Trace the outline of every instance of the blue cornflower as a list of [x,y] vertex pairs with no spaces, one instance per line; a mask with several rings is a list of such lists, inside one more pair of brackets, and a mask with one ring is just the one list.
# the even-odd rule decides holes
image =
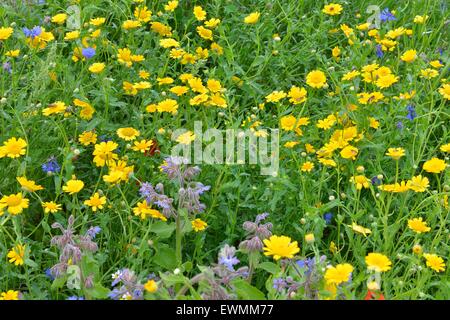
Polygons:
[[333,217],[333,214],[330,212],[326,213],[325,213],[323,217],[327,224],[330,224]]
[[31,29],[31,30],[25,27],[22,29],[26,37],[33,39],[38,36],[42,33],[42,30],[40,26],[36,26]]
[[379,177],[375,176],[371,179],[372,186],[373,185],[375,185],[376,186],[381,184],[381,180],[377,178]]
[[55,279],[51,272],[51,269],[49,268],[48,267],[45,271],[45,275],[52,281]]
[[385,8],[380,14],[380,18],[381,22],[391,21],[396,20],[396,17],[390,12],[388,8]]
[[413,121],[417,116],[417,114],[413,106],[412,105],[408,105],[407,107],[407,111],[408,113],[406,117],[411,121]]
[[55,173],[59,172],[61,168],[60,167],[55,157],[50,157],[47,161],[46,163],[42,164],[42,170],[46,173],[48,174]]
[[382,58],[384,55],[384,53],[383,53],[381,45],[377,45],[376,48],[376,55],[378,58]]
[[95,55],[96,51],[94,48],[89,47],[87,48],[83,48],[82,50],[82,54],[86,59],[90,59],[91,58]]
[[402,121],[398,121],[396,125],[397,129],[401,130],[405,127],[404,126]]

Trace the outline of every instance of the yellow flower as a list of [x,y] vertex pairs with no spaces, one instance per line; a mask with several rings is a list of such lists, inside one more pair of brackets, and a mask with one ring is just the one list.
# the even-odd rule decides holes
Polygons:
[[189,90],[189,88],[185,86],[174,86],[168,91],[170,91],[178,96],[180,96],[188,92]]
[[385,154],[388,156],[394,159],[394,160],[398,160],[405,155],[405,150],[402,148],[389,148],[387,153]]
[[322,11],[324,13],[330,15],[337,15],[341,14],[341,13],[343,9],[341,5],[340,4],[336,4],[332,3],[331,4],[325,5]]
[[348,145],[341,150],[340,154],[342,158],[346,159],[350,159],[355,160],[357,155],[359,151],[356,147],[349,145]]
[[354,183],[356,186],[357,190],[361,190],[363,187],[367,189],[370,185],[370,180],[363,175],[359,175],[351,177],[350,182]]
[[342,80],[345,81],[351,80],[357,76],[360,75],[360,72],[356,70],[352,70],[354,71],[347,72],[347,73],[343,75]]
[[364,227],[359,225],[354,222],[353,221],[352,225],[347,225],[352,228],[352,230],[356,232],[364,235],[365,236],[372,233],[370,229]]
[[208,29],[203,27],[204,26],[198,26],[196,29],[198,34],[204,39],[213,41],[213,33],[212,31]]
[[298,246],[297,241],[291,242],[291,238],[286,236],[279,236],[273,235],[268,239],[263,240],[265,246],[264,248],[264,255],[269,256],[273,256],[274,260],[278,260],[281,258],[287,258],[292,259],[296,253],[297,253],[301,250]]
[[375,83],[379,88],[387,88],[391,86],[393,84],[397,82],[398,82],[399,77],[392,74],[387,74],[389,75],[382,76],[377,79]]
[[0,41],[6,40],[11,36],[13,32],[13,28],[9,27],[0,27]]
[[89,71],[92,73],[96,73],[94,74],[100,73],[104,70],[105,66],[105,64],[103,63],[94,63],[89,67]]
[[423,165],[423,170],[430,173],[439,173],[445,170],[446,166],[446,165],[445,161],[435,157],[430,160],[426,161]]
[[33,192],[45,189],[41,185],[37,185],[34,180],[27,180],[26,177],[22,176],[23,177],[18,177],[16,178],[20,185],[21,185],[22,189],[29,192]]
[[195,232],[203,231],[207,226],[207,223],[204,221],[198,218],[192,221],[191,220],[192,228],[193,228]]
[[426,260],[426,265],[436,272],[441,272],[445,271],[446,266],[444,261],[442,258],[435,254],[432,254],[424,253],[424,255],[423,255]]
[[2,292],[0,295],[0,300],[19,300],[19,291],[9,290],[6,292]]
[[293,85],[290,89],[290,90],[288,93],[288,97],[290,97],[289,102],[290,102],[295,105],[302,103],[306,101],[307,92],[305,88],[301,88],[294,86]]
[[176,48],[180,46],[179,42],[171,38],[166,38],[168,39],[161,39],[159,42],[160,46],[164,48]]
[[165,11],[173,12],[178,6],[178,1],[172,0],[174,1],[169,1],[164,7]]
[[151,20],[151,17],[152,13],[148,8],[147,6],[142,6],[144,7],[136,7],[134,13],[135,18],[139,21],[146,23]]
[[27,144],[25,140],[21,138],[17,138],[13,137],[3,143],[3,146],[0,147],[0,158],[2,158],[6,156],[10,158],[17,158],[21,156],[26,154],[26,150]]
[[439,88],[439,92],[445,99],[450,100],[450,84],[443,84],[443,86]]
[[150,279],[144,284],[144,288],[147,292],[152,293],[156,292],[158,290],[158,286],[156,282],[152,279]]
[[437,69],[438,69],[444,66],[439,60],[432,60],[434,61],[430,61],[429,64],[433,67]]
[[209,79],[207,82],[207,87],[210,91],[214,93],[217,92],[221,91],[222,89],[220,81],[213,79]]
[[207,15],[206,11],[203,10],[201,6],[195,6],[194,9],[194,14],[196,18],[198,21],[202,21],[206,19],[206,15]]
[[136,141],[134,143],[134,147],[133,145],[132,150],[137,151],[143,153],[149,150],[153,144],[153,142],[152,140],[148,140],[142,139],[144,140]]
[[188,131],[184,133],[179,135],[176,139],[176,143],[177,142],[181,144],[187,145],[191,144],[191,142],[195,140],[195,134],[194,134],[190,131]]
[[66,185],[63,186],[63,191],[68,193],[71,195],[75,193],[77,193],[82,190],[84,186],[84,182],[80,180],[77,180],[75,176],[74,177],[73,175],[71,180],[67,181]]
[[420,76],[421,78],[430,79],[438,76],[439,74],[440,73],[436,70],[428,68],[424,69],[423,68],[420,72]]
[[100,197],[99,193],[97,192],[96,192],[87,200],[84,201],[84,204],[90,207],[91,207],[92,211],[95,212],[99,209],[103,209],[103,207],[106,203],[106,197],[104,196]]
[[214,27],[215,29],[220,22],[220,19],[217,19],[213,18],[207,21],[205,21],[204,25],[208,28],[214,29]]
[[283,91],[274,91],[265,97],[267,103],[268,102],[272,102],[274,103],[279,101],[287,96],[287,94]]
[[345,282],[349,281],[351,274],[354,270],[352,266],[347,263],[343,263],[345,264],[339,264],[334,267],[332,266],[327,269],[325,273],[324,278],[326,281],[328,285],[338,285]]
[[315,239],[315,237],[313,233],[308,233],[310,234],[306,234],[305,237],[305,241],[309,244],[310,244],[314,243]]
[[414,191],[417,192],[425,192],[429,185],[429,181],[427,177],[422,177],[422,175],[417,175],[419,176],[412,177],[407,183],[409,189]]
[[415,244],[412,249],[413,253],[416,254],[421,254],[423,250],[421,245],[417,244]]
[[153,218],[159,219],[163,221],[167,221],[167,218],[157,210],[153,209],[150,208],[146,200],[137,203],[135,208],[134,206],[133,211],[136,217],[137,216],[138,216],[143,220],[150,216]]
[[422,219],[420,216],[419,218],[415,218],[411,219],[408,220],[408,226],[409,228],[417,233],[425,233],[430,231],[431,229],[432,228],[428,227],[426,222],[422,220]]
[[401,60],[405,62],[410,63],[414,61],[417,57],[417,51],[415,50],[408,50],[401,56]]
[[64,23],[67,19],[67,14],[63,13],[61,13],[56,15],[51,18],[51,22],[58,24],[60,24],[60,25]]
[[87,146],[91,144],[95,144],[97,140],[97,135],[95,132],[91,131],[85,131],[79,135],[78,140],[82,145]]
[[314,164],[312,162],[308,161],[303,164],[302,163],[301,170],[303,172],[311,172],[314,167]]
[[118,144],[112,141],[108,141],[106,142],[102,142],[99,144],[95,145],[93,154],[94,158],[93,160],[96,165],[96,166],[101,167],[99,166],[109,165],[110,162],[118,158],[118,154],[114,153],[115,150],[118,146]]
[[61,101],[56,101],[56,102],[49,105],[48,106],[48,107],[43,109],[42,112],[44,116],[49,116],[53,114],[56,114],[63,113],[66,111],[67,107],[65,103]]
[[100,26],[105,23],[106,19],[107,18],[100,17],[98,18],[94,18],[90,19],[90,24],[94,26]]
[[418,15],[417,14],[414,18],[413,22],[418,24],[422,24],[428,19],[428,15],[422,16]]
[[124,128],[118,128],[116,132],[119,137],[124,140],[129,141],[135,140],[137,136],[141,135],[140,134],[139,130],[137,130],[131,127],[126,127]]
[[14,263],[16,266],[23,265],[24,263],[25,249],[25,245],[23,245],[23,246],[19,244],[14,247],[8,252],[7,257],[8,258],[10,263]]
[[292,148],[299,144],[299,142],[295,141],[289,141],[285,143],[284,146],[284,147],[288,148]]
[[55,213],[60,210],[61,210],[61,205],[56,203],[52,201],[48,202],[42,202],[42,207],[44,208],[44,212],[47,213]]
[[165,112],[172,113],[173,115],[177,114],[178,104],[176,100],[170,99],[166,99],[158,103],[157,108],[158,112]]
[[79,38],[80,32],[78,30],[74,30],[76,31],[72,31],[67,33],[66,34],[64,38],[64,40],[74,40]]
[[16,215],[21,213],[24,209],[29,207],[29,199],[24,198],[21,192],[17,193],[18,194],[4,195],[0,200],[0,215],[4,214],[3,213],[4,208],[5,209],[12,215]]
[[450,153],[450,143],[448,143],[446,144],[441,146],[440,149],[442,152]]
[[122,27],[123,29],[128,30],[134,29],[139,27],[141,26],[141,22],[136,20],[127,20],[123,22]]
[[322,71],[318,70],[314,70],[314,71],[309,72],[306,77],[306,83],[310,86],[314,88],[323,88],[326,84],[326,77],[324,73]]
[[10,50],[5,53],[5,56],[14,57],[18,57],[20,53],[20,50],[18,49],[16,50]]
[[378,272],[382,272],[389,271],[391,268],[391,264],[392,264],[388,257],[382,254],[378,253],[370,253],[365,257],[365,261],[368,267],[368,270],[370,270]]
[[258,12],[253,12],[244,18],[244,23],[249,24],[256,24],[258,21],[260,17],[260,13]]

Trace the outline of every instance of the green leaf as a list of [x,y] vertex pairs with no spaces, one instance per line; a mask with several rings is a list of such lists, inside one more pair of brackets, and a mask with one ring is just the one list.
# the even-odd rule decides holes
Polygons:
[[244,280],[240,279],[236,279],[231,282],[231,283],[234,287],[235,291],[237,294],[239,298],[246,300],[265,300],[265,296],[260,290],[255,287],[251,286],[249,283]]
[[161,247],[156,253],[153,261],[160,266],[166,269],[175,269],[177,264],[176,259],[175,250],[169,247]]
[[37,262],[36,264],[33,260],[29,259],[25,259],[24,263],[29,266],[33,268],[38,268]]
[[169,238],[175,229],[175,224],[173,223],[169,223],[162,221],[158,221],[154,223],[153,223],[151,227],[151,231],[157,234],[159,238],[163,239],[168,238]]
[[93,298],[100,299],[104,299],[108,298],[108,293],[109,295],[110,291],[108,288],[104,287],[99,283],[94,283],[94,285],[92,288],[86,289],[85,290],[87,294]]
[[271,262],[263,262],[259,264],[257,268],[262,269],[274,275],[279,273],[281,272],[281,268],[276,264]]
[[67,278],[67,276],[61,276],[63,277],[59,277],[54,280],[51,286],[51,289],[54,290],[63,288],[64,284],[65,285]]

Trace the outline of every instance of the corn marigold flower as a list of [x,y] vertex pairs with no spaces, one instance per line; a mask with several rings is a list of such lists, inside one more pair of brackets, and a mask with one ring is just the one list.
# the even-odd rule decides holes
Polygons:
[[328,15],[330,15],[332,16],[341,14],[343,7],[339,4],[332,3],[324,6],[324,9],[323,7],[322,12]]
[[348,145],[341,150],[340,154],[342,158],[347,159],[355,160],[357,155],[358,155],[359,150],[355,147],[350,145]]
[[166,11],[173,12],[178,6],[179,2],[175,0],[171,0],[173,1],[168,1],[168,3],[164,6],[164,10]]
[[431,254],[425,253],[423,255],[426,260],[426,266],[439,273],[445,271],[446,267],[444,260],[442,258],[435,254]]
[[269,256],[273,256],[273,259],[278,260],[281,258],[287,258],[292,259],[296,253],[298,253],[300,250],[296,241],[291,242],[291,238],[286,236],[279,236],[273,235],[268,239],[264,239],[263,242],[265,246],[264,248],[264,255]]
[[6,157],[13,158],[18,158],[21,156],[26,154],[27,141],[23,140],[25,139],[12,137],[6,141],[3,142],[3,146],[0,146],[0,158]]
[[312,162],[308,161],[303,164],[302,163],[301,170],[303,172],[311,172],[314,167],[314,164]]
[[194,132],[188,131],[184,133],[179,135],[176,139],[176,143],[177,142],[181,144],[188,145],[195,140],[195,134],[192,133]]
[[365,261],[367,265],[368,270],[374,271],[377,272],[385,272],[390,270],[392,264],[388,257],[380,253],[376,253],[372,252],[373,253],[369,253],[365,258]]
[[151,279],[144,284],[144,288],[147,292],[152,293],[156,292],[158,289],[158,285],[155,280]]
[[85,131],[78,136],[78,140],[82,145],[87,146],[91,144],[95,144],[97,141],[97,135],[95,132],[91,131]]
[[21,213],[25,209],[29,207],[29,199],[23,197],[23,194],[20,192],[16,194],[6,195],[4,195],[0,200],[0,216],[4,214],[3,210],[7,210],[9,214],[13,215],[17,215]]
[[415,232],[420,234],[421,233],[425,233],[430,231],[431,229],[432,228],[428,227],[426,222],[424,221],[423,221],[422,217],[418,217],[420,218],[416,218],[410,219],[408,221],[408,227]]
[[43,208],[45,213],[55,213],[61,210],[61,205],[56,203],[52,201],[48,202],[42,202],[42,206]]
[[0,293],[0,300],[20,300],[20,293],[19,291],[9,290],[8,291]]
[[326,84],[326,77],[324,73],[322,71],[318,70],[314,70],[310,72],[309,72],[306,77],[306,83],[310,86],[314,88],[323,88]]
[[445,99],[450,100],[450,84],[443,84],[442,87],[439,88],[439,92]]
[[14,30],[10,27],[0,27],[0,41],[3,41],[8,39],[12,34]]
[[9,262],[12,263],[17,266],[25,264],[24,263],[24,259],[26,246],[18,244],[9,251],[7,255],[7,258],[9,258]]
[[206,10],[205,12],[201,6],[195,6],[194,9],[194,14],[195,18],[199,21],[202,21],[206,19],[206,14],[207,16]]
[[158,112],[163,113],[161,112],[166,112],[170,113],[174,115],[177,114],[178,106],[178,104],[176,100],[170,99],[165,99],[157,104],[157,108]]
[[305,102],[307,99],[307,93],[306,89],[302,87],[292,86],[287,94],[290,99],[288,101],[295,105]]
[[426,161],[423,165],[423,170],[430,173],[439,173],[445,170],[446,169],[446,165],[445,161],[435,157],[430,160]]
[[415,50],[408,50],[400,57],[402,61],[409,63],[413,62],[417,57],[417,51]]
[[103,63],[94,63],[89,67],[89,71],[92,73],[97,74],[102,72],[105,68],[105,64]]
[[103,209],[103,208],[106,203],[106,196],[99,196],[101,195],[97,192],[96,192],[87,200],[84,201],[84,204],[90,207],[91,207],[92,211],[95,212],[99,209]]
[[394,160],[398,160],[405,155],[405,150],[402,148],[389,148],[387,152],[386,151],[386,155],[394,159]]
[[116,159],[118,159],[118,155],[114,152],[118,146],[118,144],[112,141],[108,141],[106,142],[102,142],[98,144],[95,145],[93,153],[94,158],[93,160],[96,165],[96,166],[100,167],[106,165],[110,165],[108,164]]
[[61,13],[56,15],[51,18],[51,22],[61,25],[64,24],[67,19],[67,14],[63,13]]
[[71,195],[79,192],[83,189],[84,185],[84,183],[82,180],[78,180],[75,176],[71,176],[73,177],[68,181],[67,181],[66,185],[63,186],[63,191],[68,193]]
[[213,41],[213,32],[209,29],[206,28],[202,26],[198,26],[196,29],[198,34],[204,39]]
[[119,128],[116,132],[119,137],[120,138],[126,141],[130,141],[134,140],[140,135],[140,131],[135,129],[131,127],[127,127],[123,128]]
[[351,264],[345,263],[343,264],[339,264],[335,266],[336,267],[330,266],[325,272],[324,279],[325,279],[328,285],[339,285],[342,283],[348,282],[354,269]]
[[429,186],[429,181],[427,177],[422,177],[422,175],[417,175],[419,176],[412,177],[407,183],[409,189],[414,191],[417,192],[422,192],[426,191]]
[[66,111],[67,107],[65,103],[61,101],[56,101],[56,102],[49,105],[48,106],[48,107],[43,109],[42,112],[44,116],[50,116],[50,115],[63,113]]
[[20,185],[21,185],[22,189],[28,192],[33,192],[45,189],[41,185],[37,185],[34,180],[28,180],[26,177],[22,176],[23,177],[18,177],[16,178]]
[[363,175],[359,175],[351,177],[350,182],[351,182],[356,185],[357,190],[361,190],[363,187],[367,189],[368,188],[370,187],[370,179],[369,179]]
[[198,218],[192,221],[191,220],[192,228],[193,228],[195,232],[197,232],[205,230],[208,225],[206,222]]
[[249,24],[256,24],[258,21],[260,17],[260,13],[258,12],[255,12],[251,13],[244,18],[244,23]]

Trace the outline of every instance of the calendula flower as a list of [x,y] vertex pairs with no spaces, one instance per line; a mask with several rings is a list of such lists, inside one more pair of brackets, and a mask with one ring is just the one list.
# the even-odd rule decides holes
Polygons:
[[318,70],[314,70],[314,71],[309,72],[306,77],[306,83],[310,86],[314,88],[323,88],[326,84],[326,77],[324,73],[322,71]]
[[27,144],[25,140],[21,138],[17,138],[13,137],[3,143],[3,146],[0,146],[0,158],[6,157],[13,158],[17,158],[21,156],[26,154],[26,150]]
[[84,186],[84,182],[80,180],[76,179],[76,177],[72,175],[72,179],[68,181],[67,181],[66,185],[63,186],[63,191],[68,193],[71,195],[77,193],[82,190]]
[[297,241],[291,242],[291,238],[286,236],[279,236],[273,235],[268,239],[263,240],[265,246],[264,248],[264,255],[269,256],[273,256],[274,260],[278,260],[281,258],[287,258],[292,259],[296,253],[297,253],[301,250],[298,246]]
[[334,16],[335,15],[340,15],[343,9],[341,5],[339,4],[332,3],[330,4],[325,5],[323,9],[322,10],[323,13]]
[[405,150],[402,148],[389,148],[387,153],[385,154],[388,156],[394,159],[394,160],[398,160],[405,155]]
[[89,71],[92,73],[96,74],[101,73],[104,69],[105,68],[105,64],[103,63],[94,63],[89,67]]
[[21,176],[23,177],[18,177],[16,178],[20,185],[21,185],[22,189],[28,192],[33,192],[45,189],[41,185],[37,185],[34,180],[29,180],[25,177]]
[[106,197],[104,196],[99,196],[101,195],[97,192],[96,192],[87,200],[84,201],[84,204],[90,207],[91,207],[92,211],[95,212],[99,209],[103,209],[103,207],[106,203]]
[[191,220],[192,228],[193,228],[195,232],[203,231],[207,226],[207,223],[204,221],[198,218],[192,221]]
[[430,160],[426,161],[423,165],[423,170],[430,173],[439,173],[445,170],[446,166],[446,165],[445,161],[435,157]]
[[380,253],[370,253],[365,257],[365,261],[367,265],[368,270],[379,272],[385,272],[390,270],[392,264],[388,257]]
[[52,201],[48,202],[42,202],[42,207],[44,208],[44,212],[47,213],[55,213],[61,210],[61,205],[56,203]]
[[260,13],[258,12],[253,12],[244,18],[244,23],[249,24],[256,24],[258,21],[260,17]]
[[12,263],[17,266],[25,264],[24,263],[25,249],[25,245],[22,245],[18,244],[9,251],[7,255],[7,258],[9,258],[9,262]]
[[420,217],[419,218],[415,218],[411,219],[408,220],[408,227],[412,230],[417,233],[425,233],[430,231],[431,229],[432,228],[428,227],[426,222]]
[[139,130],[137,130],[131,127],[127,127],[123,128],[119,128],[116,132],[119,137],[120,138],[126,141],[131,141],[136,139],[140,134]]
[[351,264],[345,263],[343,264],[339,264],[334,267],[332,266],[328,268],[325,272],[324,278],[326,281],[328,285],[338,285],[349,281],[352,273],[354,269]]
[[0,200],[0,217],[3,213],[3,210],[7,210],[11,215],[16,215],[22,213],[23,210],[29,207],[29,199],[24,198],[21,192],[17,193],[18,194],[4,195]]
[[439,273],[445,271],[446,267],[444,260],[442,258],[435,254],[432,254],[424,253],[424,255],[423,255],[426,260],[426,265],[433,270]]

